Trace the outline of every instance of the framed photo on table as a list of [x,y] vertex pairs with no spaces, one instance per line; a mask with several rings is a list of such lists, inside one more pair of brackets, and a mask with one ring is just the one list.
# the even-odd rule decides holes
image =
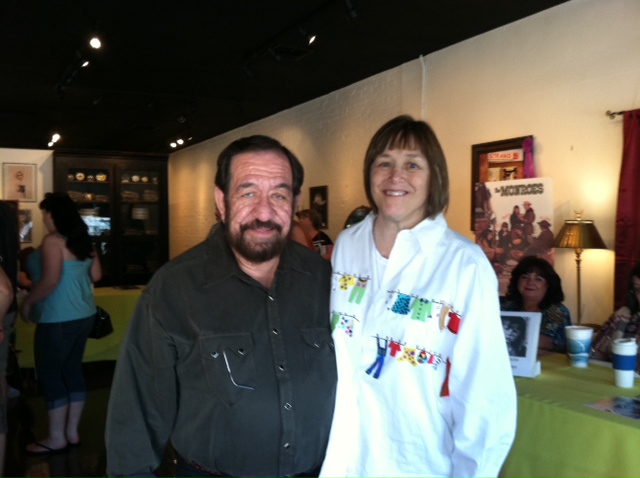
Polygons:
[[541,373],[540,367],[540,363],[537,359],[538,347],[542,313],[538,312],[510,312],[502,311],[501,316],[502,326],[510,358],[513,376],[529,377],[533,378]]
[[35,202],[37,197],[36,184],[36,178],[37,170],[35,164],[15,163],[3,163],[3,198],[6,200],[15,200],[23,202]]

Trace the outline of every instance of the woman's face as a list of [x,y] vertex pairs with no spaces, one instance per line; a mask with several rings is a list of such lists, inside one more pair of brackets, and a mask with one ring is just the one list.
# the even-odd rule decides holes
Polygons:
[[546,294],[548,287],[546,279],[535,272],[529,272],[521,275],[518,280],[518,290],[522,297],[524,303],[529,303],[539,305]]
[[518,214],[519,214],[520,211],[519,206],[514,206],[513,213]]
[[371,166],[370,179],[372,197],[378,209],[379,216],[385,220],[397,223],[403,229],[411,228],[423,220],[426,216],[429,188],[429,182],[430,174],[428,162],[424,155],[418,150],[387,149],[375,159]]

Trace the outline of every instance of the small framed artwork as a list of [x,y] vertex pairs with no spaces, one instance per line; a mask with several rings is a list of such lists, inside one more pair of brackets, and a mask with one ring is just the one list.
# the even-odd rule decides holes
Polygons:
[[23,202],[36,202],[36,178],[37,170],[35,164],[15,163],[3,163],[3,198],[7,200],[15,200]]
[[32,213],[30,209],[20,209],[18,212],[20,243],[32,243],[32,230],[33,226]]
[[320,214],[322,225],[322,229],[328,229],[328,186],[318,186],[309,188],[310,196],[310,208],[316,210]]
[[535,177],[533,170],[533,135],[472,145],[471,223],[469,227],[473,230],[476,217],[485,215],[485,194],[483,183],[489,182],[502,181]]

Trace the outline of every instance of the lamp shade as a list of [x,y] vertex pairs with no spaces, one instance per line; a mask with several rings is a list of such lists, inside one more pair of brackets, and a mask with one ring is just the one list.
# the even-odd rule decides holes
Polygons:
[[565,220],[565,223],[555,238],[554,243],[554,247],[559,248],[586,249],[605,249],[607,248],[595,226],[594,221],[590,220]]

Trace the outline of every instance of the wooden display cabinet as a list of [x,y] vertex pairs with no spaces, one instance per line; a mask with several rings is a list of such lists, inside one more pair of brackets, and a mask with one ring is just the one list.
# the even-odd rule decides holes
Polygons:
[[96,286],[120,286],[146,284],[154,272],[168,260],[168,213],[167,156],[117,153],[90,153],[71,151],[54,151],[54,191],[67,192],[77,204],[80,213],[88,227],[102,264],[103,278]]

